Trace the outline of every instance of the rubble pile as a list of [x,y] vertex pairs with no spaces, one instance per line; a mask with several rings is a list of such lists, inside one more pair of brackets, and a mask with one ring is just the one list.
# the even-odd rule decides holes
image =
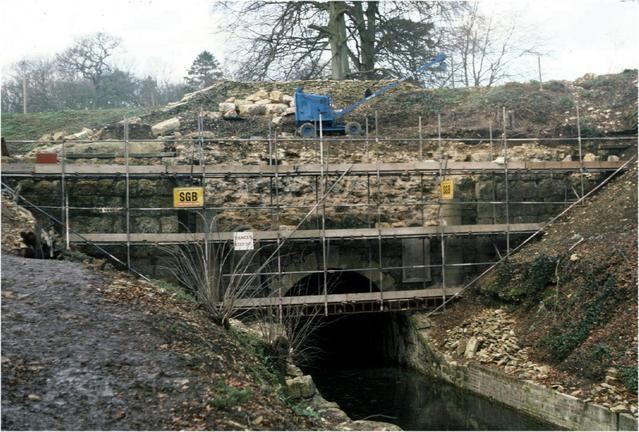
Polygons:
[[515,375],[524,379],[538,378],[536,379],[546,379],[550,370],[549,366],[537,364],[529,360],[530,348],[521,346],[513,329],[514,320],[504,311],[500,309],[488,309],[479,315],[466,320],[460,325],[447,331],[447,338],[444,347],[450,354],[467,359],[474,359],[483,364],[493,364],[503,368],[508,375]]
[[2,238],[1,242],[2,247],[2,251],[10,254],[22,256],[28,247],[20,233],[23,232],[34,232],[36,225],[36,221],[31,212],[17,204],[9,195],[2,194]]
[[284,116],[291,115],[295,113],[294,97],[277,90],[269,92],[261,88],[260,90],[243,99],[234,97],[229,98],[219,104],[219,113],[211,115],[214,117],[221,117],[225,119],[236,119],[243,115],[249,115],[251,116],[262,115],[271,116],[273,124],[278,125],[280,124]]
[[532,348],[523,347],[514,331],[515,321],[508,313],[501,309],[486,309],[478,315],[464,321],[456,327],[446,330],[446,337],[442,344],[443,351],[449,356],[469,362],[476,362],[498,368],[507,374],[521,379],[544,384],[560,392],[582,399],[586,402],[594,402],[609,408],[614,412],[627,413],[637,416],[638,406],[628,399],[628,393],[621,381],[618,369],[609,367],[603,382],[593,384],[585,388],[569,384],[560,379],[561,374],[552,367],[531,361]]

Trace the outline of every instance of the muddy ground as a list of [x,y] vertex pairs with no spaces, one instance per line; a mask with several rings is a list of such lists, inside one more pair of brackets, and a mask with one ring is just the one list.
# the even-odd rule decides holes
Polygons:
[[325,428],[315,419],[296,415],[276,394],[272,383],[262,378],[259,362],[225,331],[211,322],[194,302],[183,301],[150,285],[116,273],[99,273],[79,263],[61,261],[28,259],[2,254],[2,428],[15,430],[56,429],[114,429],[118,430],[137,429],[310,429]]

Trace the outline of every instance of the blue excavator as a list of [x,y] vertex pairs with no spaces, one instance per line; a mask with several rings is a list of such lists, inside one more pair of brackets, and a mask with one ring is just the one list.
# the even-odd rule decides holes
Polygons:
[[[331,96],[307,93],[303,92],[303,88],[297,88],[295,92],[295,117],[298,134],[302,137],[309,138],[317,136],[321,124],[322,132],[329,134],[344,134],[354,136],[361,134],[361,125],[356,122],[343,123],[339,120],[362,105],[382,95],[407,80],[410,76],[404,76],[369,94],[360,100],[340,110],[333,110]],[[437,65],[442,69],[446,69],[446,55],[439,54],[430,61],[417,69],[415,73],[421,73]]]

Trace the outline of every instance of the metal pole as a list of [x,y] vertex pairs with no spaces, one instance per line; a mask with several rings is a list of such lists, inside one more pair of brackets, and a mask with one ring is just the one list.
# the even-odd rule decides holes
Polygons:
[[65,234],[65,246],[66,250],[70,249],[69,239],[68,232],[68,200],[66,188],[66,150],[65,143],[63,140],[62,144],[61,155],[61,199],[62,205],[61,212],[62,214],[61,221],[63,221],[63,227]]
[[[367,215],[367,226],[370,230],[371,226],[371,220],[370,213],[371,209],[370,204],[371,202],[370,175],[371,174],[367,173],[367,204],[368,206],[366,211]],[[372,265],[372,258],[371,241],[365,240],[367,245],[368,257],[368,267],[370,268]],[[373,286],[372,277],[372,273],[369,273],[369,292],[372,292],[372,284]]]
[[382,261],[383,256],[382,243],[382,236],[381,232],[382,228],[381,221],[381,179],[379,167],[379,161],[377,161],[377,210],[378,232],[378,275],[379,279],[380,299],[380,310],[383,311],[383,284]]
[[278,309],[279,321],[281,325],[283,321],[283,315],[282,294],[283,296],[282,289],[282,270],[281,266],[280,243],[280,234],[278,229],[277,240],[277,256],[278,280]]
[[126,218],[126,240],[127,262],[127,268],[130,272],[131,266],[130,245],[130,189],[129,166],[129,145],[128,138],[129,140],[128,120],[125,118],[123,122],[123,130],[125,150],[125,183],[126,189],[125,196]]
[[582,151],[581,129],[580,124],[580,117],[579,104],[577,100],[576,104],[577,122],[577,128],[578,138],[577,136],[578,144],[579,157],[580,165],[580,176],[581,196],[580,198],[584,196],[584,171]]
[[438,112],[438,143],[439,165],[439,186],[438,203],[438,219],[440,230],[441,264],[442,286],[442,301],[445,302],[446,298],[446,261],[445,246],[444,223],[442,213],[442,191],[441,184],[444,178],[443,168],[444,158],[441,137],[441,114]]
[[369,155],[369,124],[368,117],[366,117],[365,122],[365,148],[366,162],[368,163],[370,162]]
[[[328,314],[328,298],[327,269],[326,233],[325,230],[325,200],[322,200],[321,223],[322,261],[323,259],[323,282],[324,304],[324,311],[326,317]],[[320,184],[321,192],[320,196],[324,196],[325,185],[324,168],[323,145],[323,134],[322,115],[320,112],[319,117],[319,130],[320,162]]]
[[65,217],[64,221],[65,233],[65,244],[66,250],[70,250],[70,240],[69,235],[70,231],[69,220],[69,213],[68,198],[68,194],[69,193],[65,192]]
[[507,252],[507,256],[510,252],[510,230],[509,223],[510,225],[509,210],[509,189],[508,166],[508,149],[507,144],[506,121],[506,112],[505,107],[502,107],[503,135],[504,168],[505,180],[505,203],[506,232]]
[[[273,207],[273,177],[269,177],[269,202],[271,217],[271,227],[274,228],[275,226],[275,215]],[[268,136],[268,156],[269,154],[268,166],[272,165],[273,160],[272,145],[272,121],[269,121]]]
[[[495,158],[494,154],[493,131],[492,124],[492,120],[489,120],[489,128],[490,150],[490,158],[493,162]],[[492,201],[495,202],[496,200],[496,179],[495,172],[491,172],[492,182]],[[493,204],[492,207],[493,220],[493,224],[497,224],[496,209],[497,204]]]
[[440,177],[441,175],[441,161],[443,158],[442,149],[441,130],[441,115],[442,114],[438,113],[438,150],[440,154]]
[[277,131],[274,135],[273,145],[274,149],[275,171],[275,177],[274,179],[275,183],[276,205],[276,221],[277,229],[279,229],[280,219],[280,213],[279,190],[279,162],[278,158],[277,137]]
[[422,127],[422,117],[420,116],[418,117],[419,129],[419,160],[423,162],[423,146]]

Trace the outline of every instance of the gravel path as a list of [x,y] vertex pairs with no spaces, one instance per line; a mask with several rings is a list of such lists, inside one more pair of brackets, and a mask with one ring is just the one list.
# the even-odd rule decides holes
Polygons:
[[179,356],[175,352],[156,348],[166,342],[164,335],[153,325],[154,317],[124,305],[110,302],[95,289],[109,283],[108,279],[76,263],[48,260],[35,260],[3,255],[2,264],[2,429],[166,429],[171,408],[185,400],[180,388],[189,377],[189,370],[175,368]]

